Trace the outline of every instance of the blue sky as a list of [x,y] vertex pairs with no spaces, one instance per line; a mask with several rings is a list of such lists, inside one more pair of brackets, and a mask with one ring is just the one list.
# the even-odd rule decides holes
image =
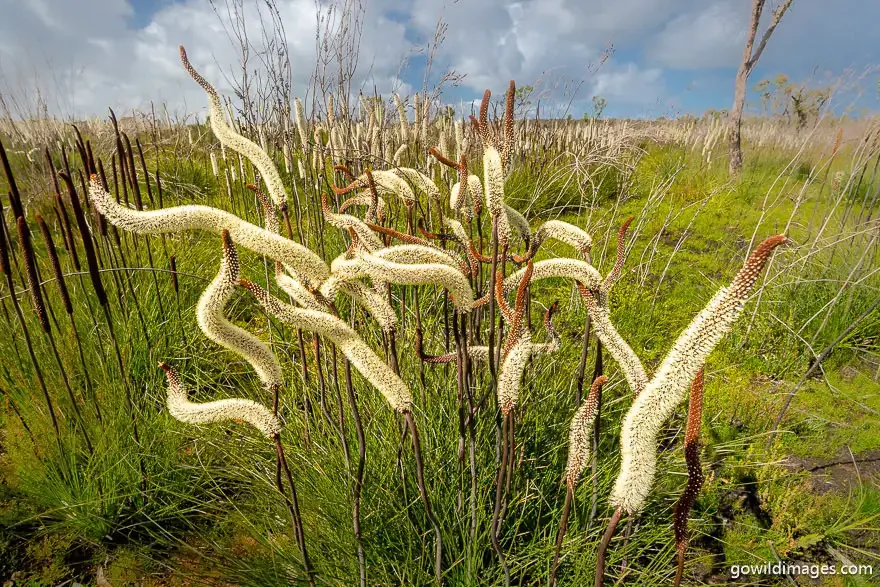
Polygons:
[[[571,97],[559,88],[566,82],[581,85],[570,110],[580,117],[596,93],[606,99],[608,116],[653,117],[728,108],[732,99],[733,78],[741,55],[751,0],[363,0],[366,8],[357,84],[386,93],[422,88],[425,46],[441,17],[449,28],[435,55],[431,84],[448,68],[466,76],[461,85],[444,90],[444,101],[461,104],[478,99],[487,86],[500,96],[510,79],[539,87],[543,105],[559,107]],[[173,112],[204,111],[204,99],[178,66],[177,44],[186,44],[194,63],[225,92],[232,88],[222,79],[237,68],[236,52],[223,30],[227,0],[218,0],[220,19],[206,0],[0,0],[0,91],[23,111],[31,108],[37,88],[52,112],[67,115],[104,115],[108,106],[122,112],[164,102]],[[793,80],[823,87],[846,77],[845,89],[837,97],[838,112],[854,102],[859,87],[864,91],[855,106],[878,110],[878,72],[865,69],[880,62],[879,24],[880,4],[877,0],[794,0],[751,78],[750,85],[783,72]],[[304,95],[314,68],[316,0],[278,0],[294,65],[294,94]],[[256,36],[260,2],[244,0],[250,33]],[[615,53],[600,69],[592,69],[603,49],[613,44]],[[777,3],[767,0],[767,17]]]

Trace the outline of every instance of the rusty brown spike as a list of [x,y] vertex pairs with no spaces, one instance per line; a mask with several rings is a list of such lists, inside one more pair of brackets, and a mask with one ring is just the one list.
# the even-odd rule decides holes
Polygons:
[[704,373],[702,368],[697,374],[692,384],[688,410],[688,415],[684,446],[685,456],[688,472],[688,478],[685,490],[679,499],[674,510],[674,530],[677,554],[677,570],[674,586],[678,587],[683,576],[685,557],[688,541],[687,525],[689,512],[694,504],[704,481],[699,455],[699,437],[702,415]]

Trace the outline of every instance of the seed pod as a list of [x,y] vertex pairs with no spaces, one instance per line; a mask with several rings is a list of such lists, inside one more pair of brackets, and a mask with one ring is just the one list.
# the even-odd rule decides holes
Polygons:
[[50,333],[50,326],[41,291],[39,278],[37,272],[35,256],[31,241],[30,232],[24,217],[20,216],[17,220],[17,225],[20,247],[25,260],[26,274],[30,297],[41,326],[44,332]]
[[2,220],[3,216],[3,209],[2,202],[0,202],[0,273],[1,273],[7,276],[11,276],[11,269],[8,246],[9,246],[5,229],[5,224]]
[[10,203],[13,213],[16,218],[23,216],[23,209],[20,196],[5,150],[0,140],[0,160],[10,189],[9,193]]
[[73,309],[67,288],[66,287],[64,275],[59,260],[50,231],[41,216],[37,214],[36,219],[44,241],[53,271],[60,296],[66,312],[69,315],[73,313]]
[[56,193],[56,200],[57,210],[63,235],[65,240],[66,248],[70,253],[73,264],[76,271],[80,272],[80,266],[79,259],[75,244],[73,237],[72,229],[66,207],[60,194]]
[[60,176],[66,185],[83,244],[90,277],[94,289],[99,302],[103,306],[108,303],[108,299],[100,275],[97,259],[88,225],[85,218],[79,199],[72,181],[68,173],[59,173]]

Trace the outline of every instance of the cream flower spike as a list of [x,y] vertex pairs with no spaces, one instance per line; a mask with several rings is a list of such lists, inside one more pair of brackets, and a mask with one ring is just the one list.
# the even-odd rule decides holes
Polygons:
[[[554,258],[535,262],[531,282],[557,277],[562,278],[569,278],[582,283],[589,289],[595,289],[601,284],[602,278],[598,271],[590,264],[582,260],[566,258]],[[504,293],[507,294],[517,288],[527,268],[523,267],[504,279]]]
[[383,281],[403,285],[421,285],[436,284],[448,289],[453,297],[453,302],[460,311],[470,312],[473,302],[473,291],[467,279],[459,269],[441,263],[421,263],[411,264],[395,262],[367,253],[360,253],[354,259],[336,258],[332,264],[332,273],[346,280],[358,279],[369,276],[375,282]]
[[209,100],[210,123],[212,130],[222,145],[239,153],[251,161],[265,181],[270,196],[277,207],[287,206],[287,192],[275,166],[268,154],[255,143],[235,132],[231,126],[226,122],[225,113],[218,94],[211,84],[204,79],[192,66],[188,60],[184,46],[179,47],[181,61],[189,74],[207,93]]
[[531,239],[531,232],[528,220],[518,211],[512,207],[504,203],[504,207],[509,225],[515,230],[522,240]]
[[325,221],[338,228],[345,230],[352,229],[357,235],[359,245],[371,251],[383,248],[383,244],[376,234],[360,219],[351,215],[333,213],[328,205],[326,195],[322,194],[321,199],[322,209]]
[[463,195],[461,192],[461,183],[459,182],[453,185],[450,192],[450,207],[457,212],[466,220],[470,220],[473,218],[475,201],[481,201],[483,197],[483,189],[479,177],[468,173],[466,182],[467,188]]
[[644,506],[653,483],[656,465],[658,436],[663,426],[685,395],[696,375],[713,349],[730,330],[740,315],[748,295],[774,249],[786,241],[786,236],[778,235],[767,239],[754,250],[729,287],[723,287],[710,301],[678,338],[653,377],[643,391],[638,395],[623,422],[621,437],[622,464],[611,498],[611,504],[629,514],[639,512]]
[[468,260],[471,275],[476,275],[479,271],[479,262],[474,253],[474,247],[471,239],[464,227],[460,222],[451,218],[444,216],[443,221],[444,225],[450,229],[454,238],[463,249]]
[[646,371],[639,358],[617,330],[610,318],[610,308],[608,302],[610,289],[621,274],[625,256],[625,235],[631,221],[632,217],[622,224],[617,235],[617,247],[615,264],[600,286],[591,290],[579,283],[578,287],[585,302],[592,326],[601,342],[617,363],[624,375],[631,390],[637,395],[647,386],[648,378]]
[[[390,193],[396,195],[402,199],[407,206],[412,206],[415,202],[415,195],[408,182],[392,171],[384,170],[371,172],[377,191],[381,195]],[[369,181],[366,173],[359,176],[346,187],[336,190],[338,194],[342,195],[357,189],[361,189],[369,187]]]
[[218,274],[205,290],[198,301],[196,313],[199,327],[210,340],[245,358],[254,369],[267,389],[276,390],[283,385],[283,377],[281,365],[268,346],[257,337],[227,320],[224,314],[224,308],[237,287],[239,276],[239,262],[237,254],[228,232],[224,230],[221,236],[223,243],[223,257]]
[[392,159],[392,165],[399,166],[402,158],[408,149],[408,145],[406,143],[402,143],[397,149],[394,153]]
[[410,411],[412,404],[411,393],[402,380],[372,350],[348,324],[328,313],[296,308],[278,300],[256,284],[243,280],[239,283],[251,292],[268,313],[295,328],[317,333],[331,340],[367,380],[380,391],[394,410],[401,413]]
[[371,213],[370,208],[373,204],[372,197],[368,191],[358,195],[350,197],[340,204],[339,211],[340,215],[347,209],[352,206],[366,206],[368,211],[364,218],[364,222],[375,222],[377,218],[380,222],[384,219],[387,212],[387,202],[382,198],[377,196],[376,203],[377,210]]
[[105,191],[96,175],[91,175],[89,186],[89,197],[101,214],[112,224],[122,229],[141,234],[152,234],[175,233],[191,230],[200,230],[220,234],[224,229],[228,230],[231,238],[237,245],[282,262],[295,271],[298,276],[304,276],[319,283],[329,276],[329,268],[319,256],[309,249],[290,240],[247,222],[232,214],[218,209],[200,205],[187,205],[150,211],[136,211],[121,205]]
[[590,462],[594,428],[596,416],[598,412],[598,403],[600,387],[607,382],[607,377],[599,376],[592,384],[587,398],[576,412],[570,425],[569,442],[569,451],[566,469],[566,483],[573,488],[579,478]]
[[498,387],[497,391],[499,404],[502,414],[506,416],[518,403],[522,376],[529,359],[533,355],[534,346],[531,342],[531,336],[525,331],[507,354],[502,362],[498,377]]
[[510,226],[504,203],[504,176],[500,154],[494,146],[486,146],[484,152],[483,160],[484,164],[485,198],[487,207],[493,219],[498,224],[498,238],[502,248],[509,242],[511,235]]
[[501,312],[509,318],[510,328],[502,353],[502,363],[499,371],[497,392],[500,410],[506,416],[518,405],[522,376],[529,359],[533,355],[557,351],[560,345],[559,337],[552,326],[552,317],[558,306],[555,301],[548,310],[545,317],[545,324],[552,341],[545,344],[533,344],[528,330],[523,328],[523,317],[525,309],[526,288],[530,282],[534,264],[529,262],[520,280],[516,298],[515,309],[511,310],[503,296],[503,286],[501,280],[496,281],[496,296]]
[[438,263],[448,265],[454,268],[459,268],[461,265],[461,261],[448,252],[438,248],[415,244],[403,244],[385,248],[372,253],[377,257],[396,263],[418,264],[431,263]]
[[440,197],[440,191],[430,178],[416,169],[404,167],[397,167],[392,170],[394,174],[408,182],[431,199],[437,201]]
[[587,232],[580,228],[567,222],[556,220],[550,220],[545,222],[536,230],[529,249],[536,249],[548,239],[554,239],[569,245],[576,249],[580,253],[585,256],[588,254],[592,246],[592,238]]
[[614,358],[624,375],[630,388],[635,395],[639,395],[648,383],[648,376],[640,359],[619,333],[610,318],[610,311],[607,300],[607,293],[603,291],[593,292],[592,298],[586,298],[587,311],[590,316],[593,329],[608,353]]
[[289,295],[296,303],[305,308],[317,311],[326,311],[327,307],[318,300],[314,294],[310,291],[298,280],[285,273],[278,263],[276,265],[276,271],[275,280],[280,289]]
[[235,420],[241,420],[251,425],[260,431],[265,437],[274,438],[281,433],[281,423],[268,408],[250,400],[239,398],[225,399],[202,403],[195,403],[188,400],[187,391],[175,369],[166,363],[160,362],[159,367],[165,371],[168,382],[168,391],[166,405],[171,416],[182,422],[192,424],[205,424]]
[[398,322],[397,316],[394,310],[388,303],[385,293],[377,291],[358,281],[342,281],[338,286],[338,291],[347,295],[369,312],[385,332],[389,332],[396,329]]

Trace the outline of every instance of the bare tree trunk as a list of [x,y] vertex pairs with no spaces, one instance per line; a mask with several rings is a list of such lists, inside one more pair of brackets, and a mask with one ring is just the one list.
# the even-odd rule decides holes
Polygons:
[[741,123],[747,89],[748,79],[763,51],[770,37],[784,14],[791,5],[792,0],[784,0],[773,13],[772,20],[764,33],[758,46],[753,52],[754,43],[765,0],[753,0],[752,13],[742,60],[738,70],[735,83],[734,100],[728,119],[728,139],[729,173],[730,177],[739,177],[742,167],[741,132]]

